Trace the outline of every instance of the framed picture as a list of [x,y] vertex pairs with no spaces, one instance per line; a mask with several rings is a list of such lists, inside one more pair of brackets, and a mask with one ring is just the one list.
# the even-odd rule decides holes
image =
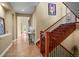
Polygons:
[[48,15],[56,15],[56,4],[50,3],[48,3]]
[[5,27],[4,20],[1,16],[0,19],[0,35],[4,34],[5,32]]

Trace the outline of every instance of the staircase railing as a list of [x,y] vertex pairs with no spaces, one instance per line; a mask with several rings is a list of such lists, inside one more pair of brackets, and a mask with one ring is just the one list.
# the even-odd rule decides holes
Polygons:
[[52,31],[62,24],[71,23],[77,22],[76,21],[76,16],[71,12],[68,13],[64,16],[61,18],[56,22],[52,25],[43,31],[42,31],[39,33],[43,36],[41,37],[44,37],[46,31],[47,32],[51,32]]
[[[76,22],[76,16],[73,13],[70,12],[70,13],[67,14],[63,17],[60,19],[59,20],[45,30],[40,32],[40,47],[41,48],[40,51],[44,55],[47,54],[48,57],[48,52],[45,53],[45,49],[46,49],[46,47],[48,48],[47,46],[45,46],[46,44],[50,44],[45,42],[47,42],[45,38],[45,34],[46,32],[51,32],[59,26],[63,24],[66,24],[66,23],[73,23]],[[45,44],[46,43],[46,44]],[[44,53],[45,53],[45,54]]]
[[68,13],[64,16],[61,18],[56,22],[52,25],[43,31],[43,33],[48,32],[50,32],[59,26],[59,25],[67,23],[72,23],[76,22],[75,18],[76,20],[76,16],[72,13],[70,12]]
[[68,56],[66,57],[75,56],[73,54],[62,45],[56,40],[52,37],[52,33],[50,32],[46,32],[46,34],[45,39],[46,37],[45,44],[45,56],[54,57],[65,57]]
[[73,55],[66,49],[61,45],[58,45],[55,49],[50,52],[48,56],[51,57],[72,57]]
[[[56,40],[54,39],[50,39],[54,42],[53,46],[57,45],[58,43],[58,46],[49,53],[50,58],[51,57],[53,56],[54,57],[58,57],[56,56],[61,57],[61,56],[64,57],[69,56],[67,57],[71,56],[75,56],[73,54],[62,45]],[[49,32],[50,35],[53,33]]]

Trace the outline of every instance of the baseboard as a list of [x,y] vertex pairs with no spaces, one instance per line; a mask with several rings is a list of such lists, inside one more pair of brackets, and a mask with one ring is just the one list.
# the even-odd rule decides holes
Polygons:
[[8,50],[9,50],[13,43],[11,43],[0,55],[0,57],[3,57]]
[[35,41],[35,46],[36,44],[40,39],[39,37],[38,40]]
[[15,39],[14,38],[13,43],[16,42],[17,39]]

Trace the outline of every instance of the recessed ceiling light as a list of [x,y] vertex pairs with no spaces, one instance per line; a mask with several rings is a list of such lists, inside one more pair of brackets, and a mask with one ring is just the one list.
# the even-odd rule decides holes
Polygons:
[[24,9],[20,10],[23,11],[24,11]]
[[0,5],[5,6],[5,4],[3,3]]

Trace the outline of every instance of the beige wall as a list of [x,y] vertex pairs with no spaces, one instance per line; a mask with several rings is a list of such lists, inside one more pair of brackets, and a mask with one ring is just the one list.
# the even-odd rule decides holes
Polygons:
[[67,49],[73,53],[72,49],[74,45],[75,46],[76,45],[78,49],[78,54],[79,52],[79,29],[77,28],[74,32],[65,39],[61,44]]
[[36,25],[37,27],[36,22],[36,18],[35,14],[33,14],[32,19],[32,26],[35,32],[35,35],[33,36],[35,36],[33,40],[35,43],[35,40],[37,39],[36,36],[37,36],[36,33],[37,35],[36,30]]
[[75,32],[74,30],[74,33],[72,37],[73,39],[73,44],[77,46],[78,50],[78,55],[79,53],[79,28],[77,28]]
[[61,44],[68,50],[72,52],[72,48],[74,45],[74,35],[73,37],[74,32],[68,36]]
[[33,28],[34,27],[36,32],[35,33],[36,37],[35,35],[35,40],[36,42],[39,37],[39,34],[41,30],[44,30],[54,23],[58,20],[63,16],[66,15],[66,8],[63,4],[59,2],[60,3],[56,3],[54,2],[56,5],[56,15],[52,16],[49,16],[48,13],[48,3],[46,2],[43,2],[39,3],[39,4],[36,9],[36,10],[33,15],[32,18],[33,22],[32,20],[33,24]]
[[6,18],[5,17],[5,12],[4,8],[0,5],[0,17]]
[[21,37],[21,19],[20,21],[19,17],[17,17],[17,39],[20,35]]
[[[5,30],[7,34],[11,34],[10,35],[6,35],[6,37],[4,33],[4,37],[2,34],[0,37],[0,54],[9,46],[12,41],[12,39],[15,39],[16,37],[15,33],[16,35],[16,20],[15,13],[13,11],[9,10],[7,10],[1,6],[0,7],[0,17],[3,17],[5,22]],[[12,12],[14,15],[14,19],[12,19]],[[14,22],[13,23],[13,21],[14,21]],[[14,25],[14,26],[13,27],[13,25]],[[13,31],[13,29],[14,29],[14,30]]]
[[14,38],[12,39],[16,39],[17,37],[17,19],[16,14],[17,13],[13,12],[14,16],[13,25],[13,36]]
[[5,23],[6,27],[5,25],[6,29],[7,34],[8,33],[12,33],[12,12],[10,11],[6,11]]
[[12,41],[12,36],[10,32],[8,35],[4,34],[7,36],[0,37],[0,56],[4,50],[9,46]]

